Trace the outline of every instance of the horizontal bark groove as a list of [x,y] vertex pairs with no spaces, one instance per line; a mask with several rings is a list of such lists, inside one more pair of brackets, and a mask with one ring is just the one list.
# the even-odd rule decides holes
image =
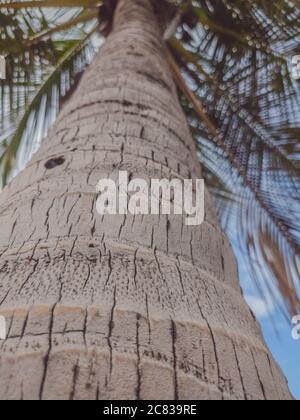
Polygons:
[[[0,315],[5,316],[8,322],[8,330],[6,340],[2,340],[0,344],[0,348],[9,345],[9,340],[49,336],[49,332],[47,326],[45,326],[45,331],[30,332],[30,324],[27,324],[32,313],[33,318],[37,314],[49,314],[53,306],[48,304],[41,305],[12,308],[8,307],[0,310]],[[95,331],[88,331],[87,326],[88,319],[83,319],[83,315],[92,317],[99,312],[99,306],[91,306],[87,307],[83,306],[73,307],[62,303],[55,306],[55,318],[66,317],[63,328],[57,320],[58,327],[52,331],[52,335],[63,336],[74,333],[78,333],[82,334],[83,339],[78,341],[80,345],[87,344],[89,335],[91,340],[99,335],[105,338],[105,332]],[[233,333],[230,329],[222,328],[218,324],[214,325],[211,321],[208,328],[207,320],[199,317],[198,321],[192,320],[187,317],[186,319],[172,320],[175,324],[188,326],[209,334],[212,330],[214,335],[222,336],[233,341],[238,347],[247,347],[255,351],[259,351],[263,352],[267,355],[267,350],[259,338],[246,336],[241,333]],[[118,308],[119,313],[128,313],[132,316],[138,316],[149,323],[149,343],[151,340],[151,320],[154,324],[166,322],[164,318],[159,318],[153,314],[151,319],[146,312],[137,314],[129,309]],[[75,318],[82,317],[82,325],[79,325],[77,329],[68,328],[66,320]],[[135,343],[135,337],[129,337],[125,340],[131,344]],[[105,310],[105,305],[102,305],[102,310]]]
[[[0,271],[1,286],[0,291],[0,300],[3,306],[7,307],[13,302],[27,302],[37,299],[51,298],[55,300],[60,297],[59,290],[62,290],[62,300],[66,296],[74,297],[73,288],[88,302],[98,298],[102,304],[101,291],[111,292],[112,285],[115,281],[123,298],[130,299],[133,293],[138,299],[137,304],[145,304],[145,293],[151,295],[151,304],[162,311],[169,308],[171,315],[181,305],[192,313],[194,308],[195,314],[199,313],[198,307],[195,300],[197,296],[208,306],[214,304],[215,297],[220,296],[226,297],[229,303],[228,309],[232,312],[234,303],[236,314],[228,315],[237,320],[242,320],[245,316],[250,317],[250,311],[244,304],[241,293],[235,290],[221,279],[217,279],[213,272],[209,272],[208,267],[203,267],[200,263],[196,266],[189,261],[182,258],[166,257],[164,253],[143,248],[138,248],[115,242],[110,243],[106,242],[100,244],[95,241],[81,240],[78,244],[76,236],[73,242],[62,241],[60,245],[54,240],[52,247],[56,246],[54,253],[49,245],[40,242],[39,247],[32,247],[25,255],[19,254],[18,262],[7,259]],[[173,290],[172,294],[164,296],[165,291]],[[224,321],[221,311],[217,318]],[[72,278],[76,274],[77,284]],[[120,277],[121,270],[125,270],[124,274]],[[10,287],[14,278],[14,288]],[[97,288],[98,292],[93,292],[93,288]],[[26,277],[21,277],[22,272]]]
[[[100,390],[99,398],[110,398],[109,381],[114,370],[118,368],[118,364],[131,364],[137,368],[139,373],[139,397],[143,398],[144,374],[149,370],[157,368],[170,373],[175,369],[177,382],[193,380],[198,388],[205,388],[208,395],[224,399],[268,399],[284,397],[273,393],[267,396],[265,390],[267,377],[255,379],[264,387],[253,394],[251,388],[244,380],[236,390],[227,374],[216,368],[216,363],[220,363],[219,356],[212,367],[214,343],[211,337],[216,337],[218,341],[232,343],[236,365],[231,367],[242,377],[242,371],[245,367],[243,357],[252,360],[252,368],[256,373],[255,359],[268,361],[268,351],[259,343],[250,342],[248,337],[229,337],[225,331],[221,331],[203,321],[202,323],[186,322],[169,319],[148,318],[147,314],[140,314],[113,306],[113,310],[96,307],[71,307],[58,304],[19,309],[13,316],[9,331],[9,338],[1,344],[2,362],[0,369],[0,373],[5,376],[6,367],[15,363],[15,352],[19,354],[18,363],[28,362],[42,366],[44,361],[51,366],[51,360],[72,360],[70,370],[84,370],[91,360],[105,360],[107,382],[105,389]],[[163,352],[155,332],[159,328],[165,330],[165,334],[177,337],[172,344],[165,343]],[[85,388],[94,395],[97,383],[89,384],[88,379],[96,376],[95,365],[90,367],[89,375],[85,377]],[[209,343],[208,352],[195,359],[194,351],[200,351],[199,343],[203,340]],[[184,347],[185,336],[192,335],[198,344],[193,351],[187,343]],[[47,371],[43,379],[43,388],[41,396],[47,398]],[[188,397],[179,387],[177,391],[177,399],[184,399]],[[278,375],[277,367],[270,362],[270,375]],[[50,334],[46,323],[42,323],[45,316],[51,325]],[[156,398],[160,395],[159,383],[156,383]],[[180,340],[181,346],[177,348],[179,331],[182,336]],[[115,320],[122,320],[122,326],[115,324]],[[68,388],[64,392],[66,400],[69,393]],[[44,350],[45,343],[49,343],[48,350]],[[73,399],[76,395],[72,392],[69,399]],[[34,389],[40,389],[38,381]],[[130,321],[137,319],[136,325]],[[73,328],[82,325],[77,331]],[[13,336],[14,331],[20,333]],[[7,317],[10,311],[5,311]]]

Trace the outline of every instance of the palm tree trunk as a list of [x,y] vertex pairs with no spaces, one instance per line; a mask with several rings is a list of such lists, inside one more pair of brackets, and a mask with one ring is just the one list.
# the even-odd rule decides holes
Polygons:
[[227,238],[220,229],[208,194],[206,194],[206,218],[201,227],[186,227],[182,216],[98,216],[95,207],[95,186],[100,178],[116,175],[119,170],[127,170],[133,177],[152,178],[200,178],[201,174],[195,147],[177,97],[176,90],[167,64],[161,35],[149,0],[119,0],[112,33],[85,74],[77,91],[60,115],[54,128],[30,163],[0,195],[0,292],[1,314],[7,318],[8,338],[0,343],[0,399],[290,399],[290,394],[285,379],[265,346],[259,326],[243,299],[239,285],[236,263]]

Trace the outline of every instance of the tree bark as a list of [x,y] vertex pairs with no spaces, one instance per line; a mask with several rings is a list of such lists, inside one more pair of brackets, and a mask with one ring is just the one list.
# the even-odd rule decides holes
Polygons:
[[291,399],[285,379],[266,347],[258,324],[243,298],[239,285],[236,263],[228,240],[220,228],[207,192],[205,222],[199,227],[186,227],[182,216],[98,216],[95,207],[96,198],[95,187],[100,178],[116,176],[119,170],[126,170],[135,178],[202,178],[196,150],[190,134],[165,57],[165,48],[149,0],[119,0],[112,33],[83,77],[78,90],[63,110],[50,134],[24,171],[20,173],[2,193],[0,199],[0,314],[7,318],[8,338],[0,343],[0,399],[143,399],[196,399]]

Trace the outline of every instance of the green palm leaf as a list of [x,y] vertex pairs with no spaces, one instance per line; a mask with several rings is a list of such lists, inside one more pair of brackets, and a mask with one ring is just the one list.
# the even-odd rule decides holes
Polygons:
[[[88,61],[87,46],[95,30],[94,26],[82,39],[76,40],[68,40],[57,45],[54,43],[55,51],[61,50],[60,57],[52,70],[49,63],[47,67],[48,72],[42,76],[42,80],[41,84],[37,83],[37,89],[33,87],[33,94],[28,102],[26,101],[22,118],[17,123],[16,128],[12,136],[10,134],[10,129],[6,130],[7,138],[4,131],[2,135],[2,150],[0,159],[3,185],[5,185],[16,163],[18,153],[25,145],[28,149],[26,154],[30,156],[29,150],[33,150],[36,145],[31,139],[36,139],[36,144],[41,139],[37,138],[46,131],[46,125],[49,129],[51,122],[57,114],[56,110],[51,114],[53,107],[53,100],[65,94],[67,90],[71,88],[77,74],[83,70]],[[62,74],[68,72],[69,85],[64,87],[64,93],[62,93],[61,78]],[[80,56],[81,66],[76,65],[76,61]],[[39,126],[38,136],[35,135]],[[54,106],[56,109],[57,100]],[[75,22],[78,23],[78,17]],[[25,85],[28,89],[28,84]]]

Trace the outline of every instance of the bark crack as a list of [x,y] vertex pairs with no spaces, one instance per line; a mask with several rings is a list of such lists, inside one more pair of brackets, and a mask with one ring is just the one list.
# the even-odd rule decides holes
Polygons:
[[116,305],[116,299],[117,287],[115,286],[113,298],[113,303],[110,316],[109,324],[108,335],[107,339],[110,355],[110,375],[111,377],[113,366],[113,350],[111,338],[112,338],[112,334],[114,326],[114,316]]
[[266,401],[268,400],[266,394],[265,388],[260,375],[255,359],[254,353],[253,352],[251,348],[251,353],[254,365],[258,380],[259,380],[260,385],[265,402]]
[[216,362],[217,371],[218,383],[218,387],[221,393],[223,401],[224,399],[224,392],[222,386],[221,388],[220,379],[221,381],[220,366],[219,359],[218,355],[216,342],[212,328],[206,316],[205,316],[200,304],[198,300],[197,301],[198,307],[202,317],[206,323],[211,336],[213,346]]
[[234,352],[235,358],[237,365],[238,370],[241,382],[243,393],[244,398],[247,402],[248,398],[246,390],[245,385],[241,368],[237,352],[234,342],[232,341]]
[[136,327],[136,339],[137,359],[137,381],[136,394],[136,398],[137,400],[141,400],[141,364],[140,345],[140,339],[139,335],[140,323],[140,316],[141,315],[137,314]]
[[178,383],[177,364],[177,355],[176,350],[177,332],[176,325],[173,319],[171,321],[171,332],[172,344],[173,362],[174,382],[174,400],[178,401],[179,399],[179,390]]
[[79,366],[79,359],[77,359],[76,363],[73,368],[73,369],[72,388],[70,394],[69,400],[72,401],[74,400],[76,389],[76,384],[79,374],[80,369]]
[[52,308],[51,313],[49,327],[49,333],[48,350],[45,356],[44,357],[43,364],[44,362],[44,367],[40,388],[39,395],[39,399],[43,401],[43,395],[44,393],[47,376],[48,371],[49,367],[50,355],[52,348],[52,338],[54,322],[54,314],[57,304],[58,303],[55,303]]

